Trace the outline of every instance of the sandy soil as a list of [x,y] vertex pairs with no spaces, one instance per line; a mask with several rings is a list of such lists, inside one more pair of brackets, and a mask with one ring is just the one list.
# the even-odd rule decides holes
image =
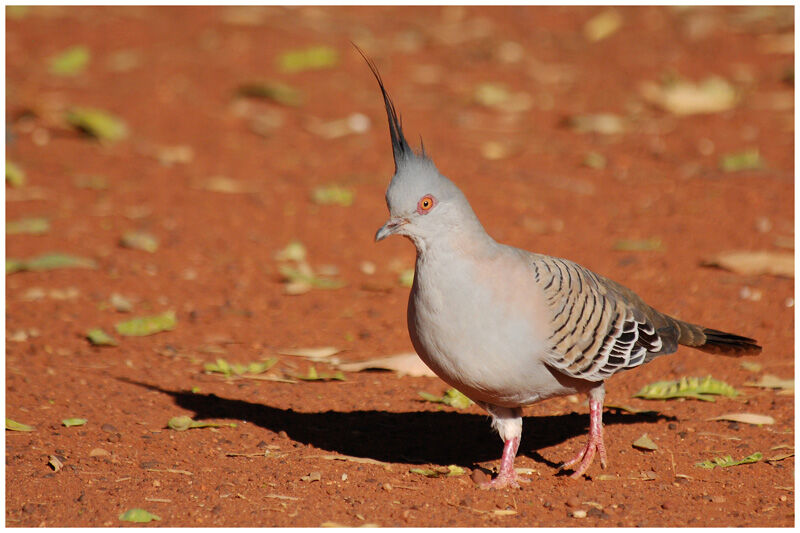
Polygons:
[[[788,251],[794,240],[793,12],[788,9],[621,9],[618,29],[597,42],[586,37],[585,26],[602,8],[133,8],[37,8],[7,12],[6,65],[7,158],[25,170],[27,184],[6,190],[6,222],[34,216],[50,219],[49,232],[7,236],[6,258],[29,258],[52,250],[94,259],[98,268],[14,273],[6,276],[6,417],[35,427],[33,432],[6,431],[6,525],[11,526],[118,526],[120,513],[140,507],[160,517],[159,526],[318,526],[324,523],[395,526],[793,526],[794,522],[794,458],[765,461],[793,451],[794,437],[794,395],[744,385],[765,376],[794,377],[794,279],[709,268],[701,263],[724,250]],[[411,351],[405,324],[407,289],[398,282],[399,271],[413,267],[414,248],[401,238],[373,244],[373,234],[387,216],[383,195],[393,169],[384,113],[375,81],[348,41],[357,42],[379,65],[413,142],[421,136],[441,171],[460,185],[491,235],[505,243],[574,260],[633,288],[655,307],[674,316],[759,339],[763,355],[743,359],[762,368],[686,349],[609,380],[606,403],[655,413],[605,409],[609,467],[593,465],[584,479],[572,480],[557,469],[586,439],[589,410],[584,398],[557,398],[527,408],[518,466],[531,481],[518,490],[482,491],[472,481],[497,467],[502,445],[482,411],[421,402],[418,391],[441,394],[447,386],[436,378],[402,376],[389,372],[347,372],[344,381],[265,381],[309,372],[335,373],[335,366],[277,354],[289,348],[335,346],[342,362]],[[727,111],[679,116],[644,99],[641,84],[680,78],[697,81],[720,75],[736,88],[738,101]],[[631,396],[653,381],[710,374],[744,393],[712,403],[693,400],[647,401]],[[310,266],[346,283],[345,287],[288,295],[274,254],[295,238],[306,246]],[[63,112],[71,106],[97,107],[125,119],[130,135],[118,142],[96,142],[64,124]],[[321,44],[337,49],[340,61],[330,69],[282,72],[279,54]],[[303,93],[298,107],[234,95],[238,86],[256,80],[282,81]],[[176,329],[143,338],[115,334],[116,322],[171,310],[177,314]],[[259,378],[230,378],[203,371],[215,359],[246,363],[271,357],[279,362]],[[48,61],[69,46],[86,45],[92,57],[84,71],[73,76],[53,75]],[[611,112],[624,126],[618,133],[580,133],[570,126],[570,117]],[[331,183],[355,192],[352,206],[320,205],[311,200],[314,189]],[[762,168],[727,172],[719,168],[722,155],[758,149]],[[369,118],[369,129],[332,138],[319,128],[357,113]],[[148,231],[160,242],[155,253],[119,246],[121,235],[130,230]],[[695,463],[727,454],[739,459],[759,451],[765,458],[757,463],[705,470]],[[496,108],[475,102],[476,87],[488,81],[511,92]],[[771,426],[711,421],[711,417],[744,411],[773,417]],[[227,426],[174,432],[166,422],[180,415]],[[98,326],[118,339],[117,347],[92,347],[84,335]],[[464,475],[428,478],[410,469],[464,467]],[[209,178],[233,179],[234,193],[209,190]],[[123,314],[108,302],[115,292],[130,300],[132,311]],[[654,250],[616,250],[621,240],[646,241]],[[645,432],[659,447],[650,453],[631,446]],[[82,426],[64,427],[63,418],[86,418]],[[597,168],[583,164],[590,152],[599,163]]]

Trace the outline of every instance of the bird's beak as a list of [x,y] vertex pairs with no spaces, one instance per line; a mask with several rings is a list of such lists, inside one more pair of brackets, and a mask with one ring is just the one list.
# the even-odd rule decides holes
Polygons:
[[408,220],[404,218],[390,218],[376,233],[375,238],[375,242],[380,241],[389,236],[394,234],[404,225],[408,223]]

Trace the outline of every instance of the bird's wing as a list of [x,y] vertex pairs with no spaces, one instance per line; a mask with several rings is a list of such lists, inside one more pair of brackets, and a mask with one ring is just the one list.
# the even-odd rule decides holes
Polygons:
[[548,365],[570,376],[591,381],[602,381],[618,371],[638,366],[658,354],[669,353],[676,351],[678,333],[670,322],[670,318],[659,313],[646,304],[633,292],[619,284],[596,274],[570,261],[536,254],[530,262],[537,281],[544,293],[546,304],[550,310]]

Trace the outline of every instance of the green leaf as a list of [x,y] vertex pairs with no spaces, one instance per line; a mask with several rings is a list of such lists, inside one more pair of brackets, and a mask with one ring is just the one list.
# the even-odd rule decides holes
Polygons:
[[168,422],[168,427],[176,431],[184,431],[190,429],[200,428],[231,427],[236,427],[236,423],[224,424],[194,421],[191,417],[183,415],[185,416],[172,417]]
[[97,346],[117,346],[118,342],[112,337],[100,328],[93,328],[86,333],[86,336],[92,345]]
[[40,217],[29,217],[7,222],[6,227],[6,235],[25,234],[42,234],[47,233],[50,229],[50,224],[48,219]]
[[236,375],[255,375],[263,373],[269,370],[278,362],[278,358],[272,358],[262,361],[257,361],[246,364],[242,364],[236,363],[230,364],[222,358],[218,358],[215,363],[204,363],[204,370],[209,373],[220,373],[227,376]]
[[337,205],[346,207],[352,205],[355,194],[352,190],[335,185],[327,185],[329,186],[318,187],[313,190],[311,196],[314,203],[322,205]]
[[146,523],[155,520],[160,522],[161,518],[141,508],[133,508],[119,515],[119,520],[140,523]]
[[740,394],[737,390],[722,381],[716,380],[709,376],[705,378],[691,377],[684,377],[677,381],[667,381],[657,382],[647,385],[633,396],[646,399],[655,399],[692,398],[704,401],[715,401],[712,395],[719,395],[729,397],[734,397]]
[[283,276],[286,279],[291,282],[297,282],[307,284],[314,288],[325,289],[337,289],[343,287],[345,284],[341,281],[327,278],[319,277],[313,274],[309,274],[300,270],[287,265],[279,265],[279,271]]
[[303,102],[303,97],[300,91],[289,85],[277,82],[269,81],[253,82],[244,84],[238,87],[236,91],[238,95],[246,97],[262,98],[271,100],[282,105],[295,107],[300,106]]
[[26,178],[24,171],[18,165],[11,161],[6,160],[6,181],[9,186],[16,188],[20,187],[25,184]]
[[589,152],[585,157],[582,163],[585,166],[594,169],[603,169],[607,166],[607,161],[605,156],[598,152]]
[[115,326],[117,333],[127,336],[145,336],[150,335],[164,331],[168,331],[172,330],[176,327],[177,323],[175,312],[171,310],[158,315],[139,317],[117,323]]
[[712,460],[706,460],[695,464],[702,468],[711,469],[718,467],[722,468],[744,464],[754,463],[760,461],[763,456],[761,452],[757,452],[740,460],[733,460],[732,456],[728,455],[723,457],[717,457]]
[[412,269],[405,269],[401,271],[398,277],[398,280],[401,286],[406,287],[412,287],[415,273],[415,269],[411,268]]
[[645,450],[653,451],[658,449],[658,447],[652,439],[645,433],[635,441],[632,444],[633,447]]
[[307,249],[299,240],[293,240],[283,249],[274,254],[274,259],[278,261],[286,261],[293,260],[291,261],[301,262],[305,261],[307,254]]
[[335,67],[339,60],[339,54],[336,49],[326,46],[315,46],[301,50],[294,50],[286,52],[280,55],[278,59],[278,64],[280,69],[285,72],[294,73],[307,70],[315,70]]
[[81,426],[87,424],[87,419],[79,418],[68,418],[62,420],[62,424],[66,427]]
[[318,373],[314,366],[311,366],[305,376],[301,375],[295,375],[291,377],[305,381],[333,381],[331,380],[345,381],[346,379],[343,373],[340,370],[333,374],[323,373]]
[[758,149],[749,149],[741,152],[726,154],[721,157],[719,163],[720,169],[726,172],[733,172],[745,170],[753,170],[763,168],[764,164]]
[[425,400],[434,403],[442,403],[453,407],[457,409],[464,409],[475,403],[455,388],[450,388],[440,397],[421,391],[417,393]]
[[412,468],[409,472],[422,475],[428,477],[438,477],[442,474],[437,471],[432,469]]
[[35,428],[26,424],[20,423],[6,417],[5,429],[13,431],[26,432],[30,432],[35,430]]
[[158,239],[151,234],[143,231],[129,231],[124,233],[120,240],[120,245],[127,248],[140,250],[152,253],[157,251],[159,244]]
[[51,58],[49,62],[49,70],[51,74],[62,76],[74,76],[81,73],[86,67],[90,60],[90,51],[86,46],[78,45],[69,48],[57,55]]
[[128,134],[128,128],[125,122],[121,119],[103,110],[92,108],[76,107],[69,110],[66,114],[66,119],[67,123],[91,136],[100,140],[117,141],[125,138]]
[[28,259],[22,259],[6,258],[6,274],[24,271],[44,271],[63,268],[87,268],[94,269],[98,267],[94,260],[62,253],[48,253]]

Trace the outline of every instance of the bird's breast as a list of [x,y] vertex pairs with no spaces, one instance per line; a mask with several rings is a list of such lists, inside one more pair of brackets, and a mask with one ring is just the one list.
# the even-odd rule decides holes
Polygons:
[[411,340],[420,357],[445,381],[476,400],[502,405],[522,405],[555,395],[569,393],[545,365],[548,316],[543,301],[543,295],[526,263],[514,255],[495,254],[488,257],[470,258],[456,262],[439,260],[435,257],[418,257],[416,271],[408,306],[408,323]]

